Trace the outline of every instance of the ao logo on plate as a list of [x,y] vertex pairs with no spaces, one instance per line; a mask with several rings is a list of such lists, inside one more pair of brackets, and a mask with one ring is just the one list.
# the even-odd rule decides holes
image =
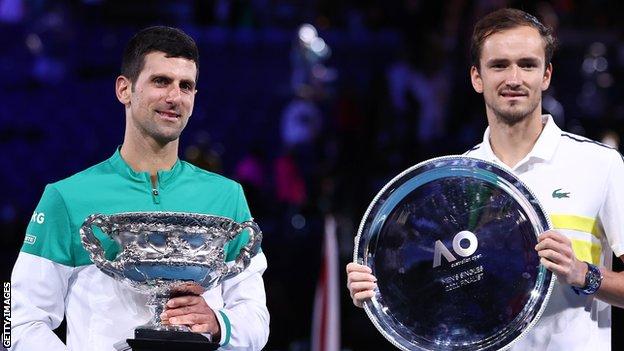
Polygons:
[[[454,252],[461,257],[467,257],[473,254],[476,250],[478,246],[478,240],[474,233],[467,231],[461,231],[454,236],[452,248]],[[436,240],[434,248],[434,255],[433,268],[440,266],[442,255],[448,262],[452,262],[456,260],[456,258],[440,240]],[[461,244],[462,240],[467,240],[469,244],[466,248],[462,247]]]

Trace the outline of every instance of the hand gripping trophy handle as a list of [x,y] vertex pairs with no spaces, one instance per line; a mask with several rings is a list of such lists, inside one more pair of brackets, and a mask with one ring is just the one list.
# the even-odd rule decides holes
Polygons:
[[234,237],[239,234],[245,229],[249,229],[249,241],[245,246],[241,248],[239,253],[235,260],[233,265],[228,266],[223,275],[220,277],[219,281],[222,281],[238,274],[244,270],[250,264],[251,258],[255,256],[259,250],[262,237],[262,233],[258,225],[252,220],[241,223],[239,230],[232,236]]
[[105,258],[105,253],[99,240],[94,234],[92,227],[94,225],[98,226],[104,232],[108,234],[111,230],[111,222],[109,216],[98,214],[92,214],[85,220],[80,230],[80,234],[82,243],[85,248],[89,253],[91,259],[96,266],[105,273],[110,276],[117,279],[122,279],[123,277],[121,270],[115,267],[113,263]]

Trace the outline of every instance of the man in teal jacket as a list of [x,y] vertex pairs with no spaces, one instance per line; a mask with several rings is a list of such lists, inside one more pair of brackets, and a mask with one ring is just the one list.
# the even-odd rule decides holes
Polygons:
[[[131,290],[100,271],[91,261],[80,241],[79,230],[86,217],[94,213],[112,214],[122,212],[153,211],[171,211],[219,215],[241,222],[251,218],[241,186],[236,182],[196,167],[178,159],[179,137],[192,113],[198,75],[198,51],[194,41],[180,30],[166,27],[150,27],[139,32],[129,42],[124,54],[121,74],[116,80],[115,89],[118,100],[125,106],[126,124],[123,144],[109,159],[68,178],[47,186],[29,224],[23,246],[12,273],[12,350],[111,350],[116,342],[132,337],[134,328],[148,321],[151,313],[146,306],[147,297]],[[269,321],[262,275],[267,266],[265,255],[259,251],[244,272],[199,296],[184,296],[169,300],[166,311],[160,318],[171,324],[187,325],[195,332],[208,334],[225,349],[260,350],[268,339]],[[249,239],[245,233],[226,246],[226,261],[233,261],[240,249]],[[63,344],[52,331],[59,326],[64,316],[67,321],[67,345]],[[103,245],[109,258],[115,258],[116,248],[114,241],[103,238]]]

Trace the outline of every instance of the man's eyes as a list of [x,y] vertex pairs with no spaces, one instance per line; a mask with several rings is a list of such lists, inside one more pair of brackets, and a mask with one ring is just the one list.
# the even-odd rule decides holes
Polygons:
[[[165,87],[172,83],[172,81],[173,80],[162,77],[154,77],[156,78],[152,79],[153,83],[158,87]],[[191,83],[185,82],[181,82],[180,85],[180,89],[184,91],[191,91],[194,89],[194,85]]]
[[519,65],[522,68],[530,69],[531,68],[536,68],[537,66],[537,64],[533,63],[523,63]]
[[168,84],[169,82],[169,80],[165,78],[161,77],[157,77],[153,79],[153,82],[158,86],[164,86]]
[[[538,67],[539,66],[535,63],[519,63],[518,66],[519,67],[523,69],[533,69]],[[507,68],[511,65],[507,64],[503,64],[502,63],[498,64],[492,64],[490,67],[493,69],[498,70],[502,70]]]
[[180,86],[182,90],[191,91],[193,88],[192,84],[188,83],[182,83]]

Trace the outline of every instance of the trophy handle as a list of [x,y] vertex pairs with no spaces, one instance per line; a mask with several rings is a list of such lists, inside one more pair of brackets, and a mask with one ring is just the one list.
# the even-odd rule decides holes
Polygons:
[[242,223],[239,229],[233,237],[239,234],[245,229],[249,229],[249,241],[244,247],[243,246],[235,260],[234,264],[226,268],[225,272],[221,277],[220,281],[227,279],[236,275],[244,270],[249,265],[251,258],[255,256],[259,249],[262,238],[262,233],[258,225],[253,220],[246,221]]
[[95,225],[101,229],[104,233],[109,234],[111,227],[110,217],[102,214],[92,214],[86,218],[80,230],[80,234],[82,243],[85,248],[89,253],[91,259],[98,268],[108,275],[114,278],[122,277],[121,271],[115,267],[113,263],[105,258],[104,251],[100,242],[94,234],[91,226]]

